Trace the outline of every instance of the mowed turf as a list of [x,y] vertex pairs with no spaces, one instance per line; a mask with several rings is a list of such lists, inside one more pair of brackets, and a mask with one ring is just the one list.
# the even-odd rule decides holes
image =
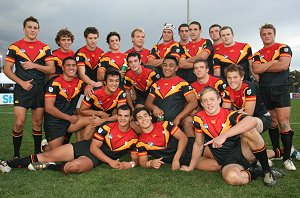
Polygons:
[[[89,172],[81,174],[64,175],[63,173],[48,170],[38,171],[30,171],[26,169],[14,169],[9,173],[0,173],[0,197],[6,198],[7,197],[215,197],[300,197],[300,161],[294,160],[297,170],[292,172],[285,171],[286,175],[284,178],[280,179],[275,187],[269,188],[263,186],[262,178],[259,178],[247,185],[237,187],[228,185],[223,181],[219,172],[211,173],[197,170],[189,173],[180,171],[174,171],[170,170],[170,165],[165,165],[158,170],[146,169],[139,167],[124,171],[111,169],[108,165],[101,165]],[[11,132],[13,124],[13,106],[0,106],[0,159],[10,159],[13,154]],[[300,149],[300,100],[293,100],[292,105],[291,126],[295,132],[294,141],[294,145]],[[21,155],[24,156],[30,155],[33,151],[33,140],[31,134],[30,114],[29,113],[23,139],[21,150]],[[282,161],[274,161],[275,167],[282,168]],[[264,135],[267,145],[271,145],[266,131]]]

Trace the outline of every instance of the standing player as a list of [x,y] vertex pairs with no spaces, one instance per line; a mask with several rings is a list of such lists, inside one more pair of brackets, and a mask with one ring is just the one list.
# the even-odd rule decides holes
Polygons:
[[131,33],[131,40],[132,38],[133,47],[125,52],[126,57],[130,52],[136,52],[140,54],[142,63],[144,66],[148,61],[148,57],[150,53],[150,50],[145,48],[144,47],[145,35],[145,31],[141,28],[135,28]]
[[76,105],[78,102],[80,95],[84,89],[84,82],[76,78],[77,72],[77,68],[76,61],[74,57],[68,57],[63,60],[62,65],[63,74],[61,74],[49,80],[49,81],[46,87],[45,100],[45,105],[44,128],[47,142],[48,143],[50,151],[62,145],[65,137],[67,133],[76,132],[84,127],[88,134],[88,132],[92,130],[91,123],[91,116],[81,116],[75,115]]
[[[243,185],[248,183],[257,177],[257,170],[247,169],[251,167],[250,163],[254,160],[254,156],[258,159],[261,164],[264,177],[264,184],[267,186],[274,186],[276,183],[275,175],[282,178],[283,173],[271,169],[268,163],[265,144],[261,135],[255,129],[261,125],[257,118],[246,115],[235,111],[231,111],[220,107],[221,98],[217,90],[211,87],[205,87],[201,94],[201,102],[204,110],[197,113],[194,117],[194,125],[196,133],[196,139],[193,147],[192,158],[189,167],[184,166],[180,169],[187,171],[191,171],[196,168],[203,150],[204,145],[209,147],[215,159],[222,167],[221,172],[224,180],[231,185]],[[247,144],[241,146],[241,139],[244,139]],[[205,160],[202,157],[201,160]]]
[[[201,26],[199,22],[195,21],[194,21],[189,24],[189,31],[191,42],[188,43],[185,48],[184,55],[182,55],[182,59],[186,59],[185,60],[181,60],[179,63],[181,73],[180,77],[184,79],[188,82],[191,83],[195,81],[196,81],[196,77],[194,73],[193,72],[193,63],[194,63],[196,59],[203,58],[201,59],[207,60],[210,69],[212,66],[212,59],[213,47],[211,41],[208,39],[201,38]],[[210,73],[212,73],[211,70]]]
[[[130,107],[133,109],[137,107],[143,107],[146,99],[149,93],[150,88],[154,82],[156,82],[160,77],[160,75],[154,71],[142,65],[141,58],[140,54],[136,52],[132,52],[127,55],[127,60],[128,64],[131,69],[126,73],[124,86],[126,93],[127,101]],[[131,96],[130,92],[133,88],[133,90],[136,95],[135,94],[134,101]]]
[[62,68],[62,61],[67,57],[74,57],[75,55],[74,51],[72,49],[71,51],[71,46],[74,41],[74,36],[71,31],[66,28],[58,31],[55,40],[56,44],[60,47],[52,52],[53,58],[55,65],[55,74],[53,75],[49,75],[49,79],[51,79],[53,77],[63,73]]
[[147,66],[148,65],[159,67],[163,62],[164,58],[170,55],[175,57],[179,60],[181,56],[181,50],[180,45],[178,42],[174,41],[175,30],[175,26],[171,24],[164,24],[162,35],[159,41],[163,38],[163,43],[158,44],[159,42],[153,47],[148,58]]
[[252,67],[251,69],[252,61],[252,51],[250,45],[246,43],[242,43],[234,41],[234,36],[232,28],[228,26],[223,26],[220,31],[220,35],[224,45],[224,47],[214,54],[214,75],[224,78],[224,72],[225,68],[232,64],[238,64],[242,66],[245,73],[245,75],[244,79],[250,81],[250,77],[252,74]]
[[98,82],[97,75],[98,66],[100,59],[104,52],[97,45],[99,37],[99,31],[94,27],[87,27],[84,32],[84,36],[86,41],[86,45],[79,49],[76,53],[76,59],[78,67],[78,72],[79,78],[87,84],[91,85],[94,87],[98,87],[102,85],[102,83]]
[[[191,149],[193,142],[191,138],[188,145],[188,139],[186,135],[180,130],[178,126],[169,121],[159,122],[152,125],[152,118],[146,108],[137,108],[134,112],[134,119],[137,125],[141,127],[143,132],[140,136],[137,144],[137,148],[139,157],[139,163],[142,167],[147,168],[152,168],[159,169],[165,162],[172,164],[172,170],[178,170],[181,164],[187,165],[190,160],[191,154]],[[149,160],[148,155],[151,155],[155,160]]]
[[[80,173],[88,171],[102,163],[108,163],[112,168],[119,169],[127,169],[135,167],[138,163],[138,156],[135,147],[137,140],[137,136],[134,131],[130,127],[130,121],[132,117],[132,111],[127,105],[123,105],[118,108],[118,122],[109,123],[102,125],[94,135],[93,140],[84,141],[63,145],[53,150],[41,154],[33,155],[20,159],[9,161],[6,163],[12,168],[20,168],[28,166],[30,170],[46,169],[45,168],[62,172],[66,174],[73,173]],[[118,159],[128,153],[130,151],[132,161],[128,162],[120,162]],[[59,164],[53,162],[64,162]],[[5,161],[0,161],[1,165]],[[5,167],[10,170],[8,166]]]
[[[120,52],[120,42],[121,38],[119,34],[116,32],[110,32],[107,36],[106,42],[108,43],[110,51],[105,53],[102,57],[100,61],[100,63],[98,77],[99,80],[103,81],[106,69],[113,68],[120,71],[122,67],[124,64],[127,65],[126,61],[126,57],[124,53]],[[121,78],[124,78],[126,70],[121,72]]]
[[151,86],[149,95],[146,100],[145,105],[153,114],[156,118],[160,118],[164,117],[164,120],[171,121],[175,125],[183,124],[184,131],[188,137],[194,137],[194,132],[191,120],[186,118],[197,108],[197,101],[195,92],[191,86],[185,81],[176,75],[176,71],[178,70],[178,62],[176,58],[177,57],[169,56],[164,59],[162,66],[164,77],[160,79]]
[[[83,99],[82,104],[80,108],[80,114],[86,116],[93,116],[94,118],[92,125],[94,127],[100,126],[103,122],[108,121],[116,121],[117,117],[116,112],[116,108],[121,105],[126,104],[126,93],[119,88],[120,80],[120,74],[118,70],[110,68],[110,69],[106,70],[104,78],[104,86],[94,88],[93,92],[91,96],[87,96]],[[83,133],[83,139],[91,139],[92,133]]]
[[280,154],[279,132],[280,130],[281,140],[284,148],[283,161],[284,167],[288,170],[297,170],[290,158],[291,147],[292,147],[293,132],[290,126],[290,91],[289,70],[292,54],[290,47],[285,44],[275,43],[276,28],[271,24],[266,24],[260,27],[260,36],[264,46],[262,49],[255,53],[253,60],[253,71],[259,75],[259,84],[261,93],[265,104],[272,117],[272,124],[269,133],[273,147],[277,154]]
[[[34,148],[35,153],[39,153],[40,151],[42,135],[42,120],[44,112],[44,87],[46,74],[54,74],[55,70],[50,47],[37,39],[39,28],[39,23],[37,19],[32,16],[24,20],[23,24],[24,38],[10,45],[7,54],[4,69],[4,73],[12,80],[17,83],[14,90],[14,126],[12,132],[14,152],[14,157],[20,157],[20,150],[25,122],[28,108],[31,108],[32,112],[32,133],[34,140]],[[14,64],[15,66],[15,73],[14,70]]]
[[220,33],[221,26],[218,24],[214,24],[210,26],[209,31],[210,38],[211,38],[213,42],[214,54],[218,52],[223,46],[223,42],[221,38]]

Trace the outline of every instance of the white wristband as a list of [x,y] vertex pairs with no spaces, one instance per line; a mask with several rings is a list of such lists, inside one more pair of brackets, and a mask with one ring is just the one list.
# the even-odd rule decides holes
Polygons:
[[128,162],[131,164],[131,165],[133,169],[136,165],[137,164],[133,161]]

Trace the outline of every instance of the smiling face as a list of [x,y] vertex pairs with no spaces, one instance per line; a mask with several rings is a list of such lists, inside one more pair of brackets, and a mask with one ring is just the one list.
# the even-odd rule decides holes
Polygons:
[[170,59],[164,59],[163,63],[162,64],[162,68],[164,76],[165,79],[166,77],[166,79],[174,77],[176,74],[177,69],[178,71],[178,66],[176,62],[174,61],[176,60]]
[[164,29],[162,34],[163,38],[163,41],[167,43],[172,41],[173,39],[173,34],[172,30],[168,29]]
[[115,75],[111,76],[113,75],[109,75],[107,78],[105,88],[106,93],[111,94],[115,92],[118,88],[119,86],[120,80],[119,76]]
[[125,110],[119,109],[117,114],[117,118],[119,126],[124,127],[126,127],[130,125],[131,118],[130,111],[131,110]]
[[136,56],[130,56],[128,59],[128,64],[132,71],[136,73],[139,73],[141,70],[141,60],[138,60],[140,59]]
[[89,50],[93,50],[92,51],[96,49],[98,42],[98,38],[99,40],[98,34],[96,34],[90,33],[86,38],[86,45]]
[[59,40],[58,42],[60,47],[63,52],[68,52],[70,49],[72,42],[72,41],[71,37],[66,36],[62,36]]
[[109,39],[109,48],[113,51],[118,51],[120,47],[120,41],[118,37],[119,36],[111,36]]
[[152,118],[148,113],[147,111],[143,110],[142,110],[136,114],[136,124],[140,126],[141,127],[143,131],[148,129],[149,130],[152,126]]
[[240,75],[238,71],[230,71],[232,72],[227,72],[226,77],[228,83],[231,88],[236,91],[240,90],[241,88],[244,77]]
[[145,38],[145,33],[138,31],[137,30],[134,34],[133,39],[132,37],[133,46],[136,47],[140,48],[143,47]]
[[203,107],[206,113],[211,116],[217,115],[220,111],[220,109],[221,97],[214,91],[208,90],[202,94],[201,99],[201,104]]
[[68,59],[70,60],[66,60],[66,61],[62,68],[64,76],[66,76],[68,78],[72,78],[76,76],[77,70],[77,65],[75,60]]
[[25,35],[24,39],[27,41],[35,41],[37,37],[39,31],[39,27],[38,23],[31,21],[27,21],[24,28],[23,29]]

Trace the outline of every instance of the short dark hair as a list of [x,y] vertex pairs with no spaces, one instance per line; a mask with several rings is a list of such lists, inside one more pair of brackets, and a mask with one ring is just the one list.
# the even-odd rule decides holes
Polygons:
[[118,76],[120,81],[121,77],[120,73],[117,69],[113,68],[109,68],[105,71],[104,82],[108,82],[107,81],[108,76]]
[[260,30],[260,34],[263,28],[264,29],[272,29],[274,31],[274,35],[276,35],[276,27],[275,29],[274,25],[267,23],[263,25],[262,25],[259,30]]
[[177,67],[179,63],[177,57],[170,55],[168,55],[164,58],[163,63],[166,59],[170,59],[175,61]]
[[40,28],[40,26],[38,20],[32,16],[31,16],[27,18],[23,21],[23,28],[25,28],[27,22],[31,21],[34,22],[38,24],[38,28]]
[[208,63],[205,59],[199,58],[198,60],[197,58],[193,64],[193,68],[194,67],[196,63],[200,63],[201,62],[205,63],[206,68],[208,68]]
[[196,21],[192,21],[189,25],[189,26],[193,24],[196,25],[198,25],[200,31],[201,29],[201,24],[200,23]]
[[117,108],[117,112],[118,114],[119,110],[125,110],[123,111],[128,110],[130,111],[130,116],[132,116],[132,109],[128,106],[130,105],[125,104],[123,105],[122,105],[118,107]]
[[55,41],[58,46],[60,46],[59,42],[61,37],[70,37],[73,44],[74,38],[74,36],[71,31],[66,28],[65,28],[63,29],[62,29],[58,31],[56,36]]
[[137,114],[142,111],[146,111],[148,114],[149,115],[150,115],[150,111],[144,107],[137,107],[139,108],[135,108],[133,112],[133,117],[136,122],[137,120]]
[[72,60],[76,62],[77,64],[76,59],[76,58],[71,56],[67,56],[69,57],[64,58],[62,62],[63,67],[64,66],[67,60]]
[[229,66],[225,68],[224,73],[224,74],[227,79],[227,73],[230,72],[238,72],[240,75],[241,76],[243,77],[245,74],[245,73],[242,66],[241,66],[237,64],[233,64],[229,65]]
[[99,36],[99,32],[97,28],[93,27],[87,27],[84,32],[84,37],[87,38],[89,34],[97,34],[98,38]]
[[223,28],[218,24],[214,24],[210,26],[209,29],[209,33],[210,31],[210,29],[216,27],[221,28],[219,29]]
[[189,25],[188,24],[185,23],[181,24],[178,28],[178,32],[180,32],[180,29],[183,27],[187,27],[188,29]]
[[106,41],[109,45],[109,41],[110,37],[115,36],[117,36],[119,38],[119,42],[121,40],[120,35],[120,34],[114,31],[115,32],[110,32],[107,36]]
[[139,60],[141,60],[141,55],[137,52],[131,52],[127,55],[126,59],[128,64],[128,61],[129,57],[138,57]]
[[232,35],[234,35],[234,33],[232,27],[228,26],[223,26],[220,30],[219,34],[221,35],[221,31],[228,29],[231,31]]

